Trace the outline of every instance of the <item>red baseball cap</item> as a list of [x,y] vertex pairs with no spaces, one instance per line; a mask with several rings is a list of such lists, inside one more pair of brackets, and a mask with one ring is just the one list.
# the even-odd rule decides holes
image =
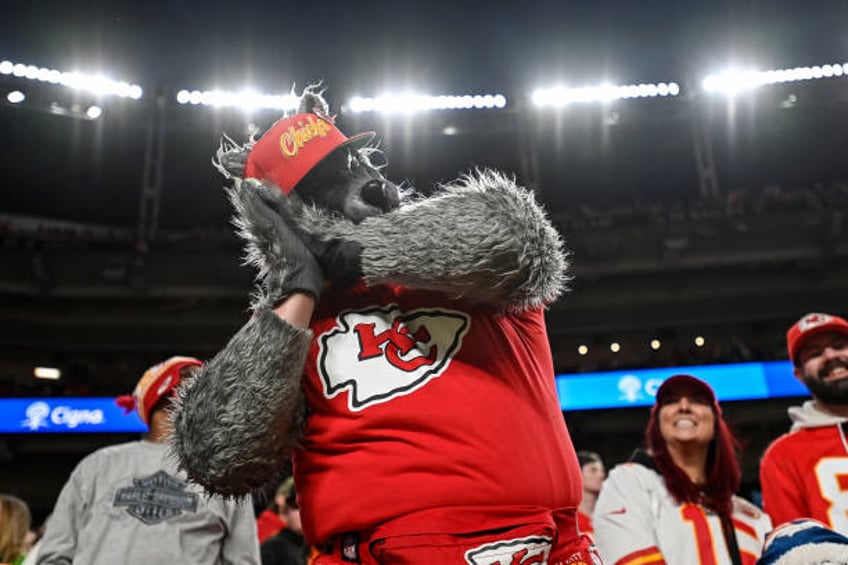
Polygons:
[[804,342],[812,336],[827,332],[833,332],[848,335],[848,321],[840,317],[822,313],[808,313],[800,319],[788,330],[786,335],[787,343],[787,348],[790,360],[795,364],[797,355]]
[[150,414],[151,410],[162,398],[171,393],[180,381],[180,371],[186,366],[202,366],[202,362],[196,358],[190,357],[174,356],[148,369],[139,380],[132,395],[120,396],[116,402],[128,412],[135,408],[144,423],[149,426]]
[[336,127],[332,120],[314,113],[300,113],[280,120],[269,129],[253,146],[247,158],[244,177],[273,181],[285,194],[289,194],[305,175],[333,151],[344,146],[361,147],[371,141],[376,133],[367,132],[348,138]]

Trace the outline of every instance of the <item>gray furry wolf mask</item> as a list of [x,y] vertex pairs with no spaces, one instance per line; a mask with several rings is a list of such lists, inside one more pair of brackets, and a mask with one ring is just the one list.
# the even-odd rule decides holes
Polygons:
[[245,263],[256,269],[256,288],[251,301],[252,317],[204,367],[178,390],[171,447],[188,477],[212,493],[238,497],[258,490],[276,478],[301,439],[310,410],[303,390],[304,366],[313,336],[312,330],[291,325],[273,310],[294,293],[307,293],[318,301],[334,287],[394,285],[437,292],[447,300],[461,300],[491,311],[493,316],[543,307],[557,298],[567,285],[567,254],[561,239],[532,195],[507,176],[491,170],[477,170],[443,186],[426,198],[404,192],[370,162],[374,152],[371,132],[347,138],[336,127],[318,87],[305,88],[298,113],[275,124],[258,140],[239,145],[226,137],[213,163],[233,185],[226,190],[235,210],[234,224],[245,245]]

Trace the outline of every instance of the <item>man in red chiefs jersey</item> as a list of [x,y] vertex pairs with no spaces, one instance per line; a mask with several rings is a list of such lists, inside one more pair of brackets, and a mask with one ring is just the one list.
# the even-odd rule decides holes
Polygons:
[[835,315],[812,313],[801,318],[787,331],[787,346],[796,377],[806,385],[813,398],[799,407],[789,408],[789,414],[793,424],[790,432],[777,439],[767,450],[762,460],[760,472],[764,506],[776,525],[798,518],[813,518],[825,523],[842,534],[848,534],[848,442],[845,437],[848,415],[848,321]]

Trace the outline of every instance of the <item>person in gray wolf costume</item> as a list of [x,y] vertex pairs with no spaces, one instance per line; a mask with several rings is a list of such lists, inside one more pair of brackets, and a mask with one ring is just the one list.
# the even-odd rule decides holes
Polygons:
[[258,140],[241,145],[225,138],[214,163],[234,185],[227,191],[236,212],[234,223],[246,244],[246,262],[257,269],[257,288],[252,301],[253,316],[195,378],[182,384],[174,417],[173,450],[191,478],[213,493],[240,497],[273,479],[291,455],[305,537],[323,552],[315,563],[453,563],[497,563],[502,558],[554,563],[597,560],[587,539],[576,532],[576,511],[582,492],[580,468],[559,407],[543,309],[560,295],[568,279],[565,246],[531,193],[500,172],[478,169],[424,197],[403,192],[371,164],[373,132],[347,138],[338,130],[318,87],[306,87],[297,114],[281,119]]

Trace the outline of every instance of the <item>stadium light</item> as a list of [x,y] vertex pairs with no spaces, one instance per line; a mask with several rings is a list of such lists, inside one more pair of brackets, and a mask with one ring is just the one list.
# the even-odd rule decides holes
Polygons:
[[252,90],[245,90],[236,92],[217,90],[210,91],[188,90],[181,90],[176,94],[176,99],[179,104],[201,105],[218,108],[223,107],[230,107],[239,108],[245,111],[249,111],[261,109],[271,109],[283,111],[292,111],[298,109],[299,99],[294,94],[276,95],[259,93]]
[[364,97],[356,96],[350,99],[348,106],[353,113],[370,112],[379,112],[387,114],[407,114],[426,111],[438,110],[501,109],[505,107],[507,101],[505,96],[501,94],[467,95],[428,95],[408,93],[400,94],[386,94],[375,97]]
[[834,63],[809,67],[799,67],[761,71],[753,70],[744,71],[731,69],[720,73],[708,75],[701,84],[705,90],[730,95],[740,92],[757,88],[764,85],[801,81],[835,78],[848,75],[848,63]]
[[26,97],[21,91],[15,90],[8,93],[6,97],[8,102],[12,104],[17,104],[24,101]]
[[587,346],[585,345],[581,345],[576,349],[578,349],[578,353],[582,356],[583,356],[587,355],[589,350]]
[[561,107],[576,103],[588,103],[607,102],[620,99],[664,97],[674,97],[680,95],[680,86],[674,82],[662,82],[660,83],[647,83],[623,85],[614,85],[606,83],[594,86],[578,87],[574,88],[562,86],[536,89],[531,96],[532,102],[539,107]]
[[34,367],[34,377],[36,378],[48,380],[56,380],[60,379],[61,375],[61,370],[57,368],[49,367]]
[[103,112],[102,108],[96,105],[91,105],[86,111],[86,116],[93,120],[99,118]]
[[0,74],[14,76],[20,78],[53,84],[60,84],[78,90],[86,91],[99,96],[115,96],[134,99],[141,99],[144,90],[138,85],[122,81],[117,81],[102,75],[87,74],[78,72],[64,72],[56,70],[4,60],[0,62]]

